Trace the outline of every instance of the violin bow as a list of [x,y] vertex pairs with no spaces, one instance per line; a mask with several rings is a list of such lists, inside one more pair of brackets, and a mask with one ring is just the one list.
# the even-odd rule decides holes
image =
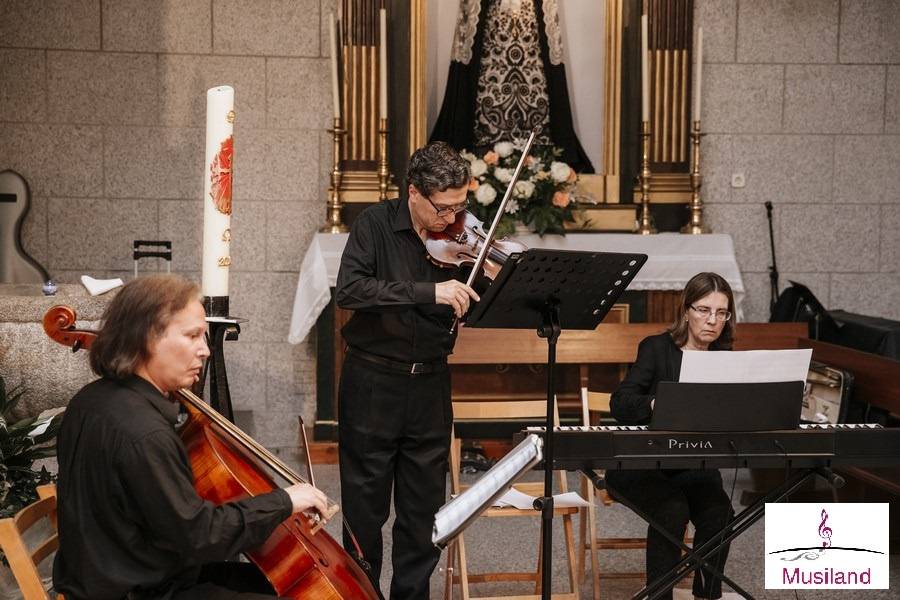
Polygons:
[[[474,265],[467,279],[466,284],[470,287],[472,286],[483,265],[494,238],[496,230],[503,215],[509,201],[512,197],[515,186],[519,178],[527,157],[528,157],[539,129],[535,128],[531,132],[522,151],[522,154],[499,206],[482,246],[479,252]],[[449,332],[453,333],[458,323],[459,318],[456,316]]]
[[514,189],[538,132],[538,129],[534,129],[527,140],[518,163],[507,188],[503,198],[499,206],[475,263],[466,283],[471,287],[487,256],[487,253],[494,239],[495,233],[509,201],[512,197]]

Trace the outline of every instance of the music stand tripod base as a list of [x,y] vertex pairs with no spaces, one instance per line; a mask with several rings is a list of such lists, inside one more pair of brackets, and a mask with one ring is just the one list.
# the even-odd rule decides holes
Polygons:
[[510,256],[488,290],[484,293],[466,321],[466,327],[535,329],[540,337],[547,339],[548,347],[546,433],[544,443],[544,495],[535,501],[535,508],[542,511],[542,598],[549,599],[552,591],[552,524],[553,514],[552,484],[556,343],[562,329],[594,330],[606,315],[646,261],[647,255],[637,254],[532,249]]

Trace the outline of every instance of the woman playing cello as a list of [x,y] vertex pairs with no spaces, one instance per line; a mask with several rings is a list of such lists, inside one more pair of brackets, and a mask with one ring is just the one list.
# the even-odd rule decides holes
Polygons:
[[282,522],[299,511],[327,512],[325,495],[305,482],[218,506],[200,497],[194,487],[195,479],[185,446],[175,430],[179,412],[178,391],[194,383],[209,352],[205,340],[206,323],[198,286],[174,275],[138,278],[125,286],[107,308],[104,328],[91,347],[90,366],[101,378],[84,387],[70,402],[59,434],[58,522],[60,546],[54,564],[54,587],[69,600],[235,598],[245,599],[274,597],[264,577],[247,563],[216,563],[263,544]]

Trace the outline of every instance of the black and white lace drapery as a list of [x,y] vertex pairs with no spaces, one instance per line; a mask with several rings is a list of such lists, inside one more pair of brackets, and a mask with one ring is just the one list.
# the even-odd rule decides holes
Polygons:
[[550,144],[549,127],[549,101],[546,79],[540,55],[539,33],[533,3],[527,0],[490,2],[485,26],[485,35],[476,95],[474,147],[492,146],[496,142],[527,138],[532,129],[540,129],[536,144]]
[[538,143],[551,143],[563,149],[563,159],[579,172],[592,174],[593,168],[574,131],[567,87],[557,6],[559,0],[460,0],[460,12],[455,32],[447,85],[440,113],[430,139],[446,141],[458,149],[474,149],[487,146],[497,141],[526,137],[534,125],[542,125],[543,137]]

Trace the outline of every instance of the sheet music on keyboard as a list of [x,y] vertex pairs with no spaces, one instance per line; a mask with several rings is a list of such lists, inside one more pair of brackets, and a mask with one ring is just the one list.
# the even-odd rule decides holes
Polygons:
[[456,536],[476,517],[486,509],[528,470],[537,464],[543,457],[542,452],[543,440],[537,435],[532,434],[528,436],[474,483],[470,488],[447,503],[436,514],[433,530],[432,541],[437,547],[443,547]]
[[682,364],[678,383],[754,383],[806,381],[813,349],[789,349],[787,350],[760,350],[719,352],[683,351]]

